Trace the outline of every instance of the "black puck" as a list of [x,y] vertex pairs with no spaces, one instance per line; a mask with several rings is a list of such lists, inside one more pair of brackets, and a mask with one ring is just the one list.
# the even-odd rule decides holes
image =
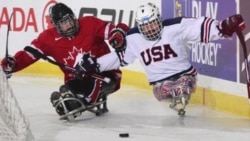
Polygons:
[[119,136],[122,137],[129,137],[129,133],[120,133]]

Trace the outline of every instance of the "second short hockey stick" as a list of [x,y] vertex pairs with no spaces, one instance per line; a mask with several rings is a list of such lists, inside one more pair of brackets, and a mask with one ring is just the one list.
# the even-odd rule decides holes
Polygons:
[[[77,73],[77,70],[75,68],[59,63],[51,59],[42,53],[35,49],[29,46],[27,46],[23,49],[28,52],[29,52],[35,56],[39,57],[53,64],[64,68],[74,73]],[[111,82],[110,81],[110,78],[104,77],[97,74],[91,74],[91,77],[93,77],[97,79],[101,80],[107,83]]]
[[237,28],[236,31],[236,33],[240,41],[241,45],[241,46],[243,50],[244,63],[246,71],[246,80],[248,81],[246,81],[248,96],[248,100],[250,104],[250,81],[249,70],[249,66],[247,56],[247,48],[243,33],[242,32],[240,28]]

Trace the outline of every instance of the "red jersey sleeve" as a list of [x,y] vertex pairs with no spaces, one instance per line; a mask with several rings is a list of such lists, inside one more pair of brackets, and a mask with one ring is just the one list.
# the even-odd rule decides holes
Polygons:
[[38,59],[35,58],[30,54],[23,50],[19,51],[14,55],[14,57],[16,60],[15,72],[19,71],[27,67],[37,61]]
[[[14,55],[14,57],[16,60],[16,65],[15,72],[19,71],[23,69],[36,62],[36,61],[40,59],[38,58],[32,54],[23,50],[19,51]],[[44,32],[40,33],[38,37],[31,42],[31,46],[38,49],[44,53],[47,53],[47,48],[49,48],[49,44],[46,44],[46,40],[47,42],[51,41],[46,37],[50,37],[47,35],[52,33],[51,32],[50,30],[45,30]]]
[[39,36],[31,42],[31,45],[35,48],[42,52],[44,54],[48,56],[50,56],[50,48],[52,48],[55,43],[54,39],[57,37],[61,37],[60,36],[53,27],[52,29],[50,29],[46,30],[39,34]]
[[82,28],[88,29],[86,28],[94,29],[92,30],[96,32],[94,33],[92,34],[95,34],[97,38],[99,38],[101,40],[107,40],[108,38],[108,36],[110,32],[115,26],[115,25],[110,22],[104,21],[98,18],[91,16],[87,16],[85,17],[80,19],[80,20],[84,20],[83,24],[82,26],[81,24]]

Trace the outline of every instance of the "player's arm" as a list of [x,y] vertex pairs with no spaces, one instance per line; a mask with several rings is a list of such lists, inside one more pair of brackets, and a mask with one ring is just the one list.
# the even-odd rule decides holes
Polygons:
[[241,15],[237,14],[229,17],[221,21],[206,17],[194,18],[183,18],[180,30],[183,31],[182,38],[188,42],[202,42],[207,43],[213,40],[215,40],[227,38],[232,36],[235,31],[235,29],[239,27],[242,31],[245,27],[244,21]]
[[11,76],[12,73],[15,72],[19,71],[25,68],[36,61],[37,61],[37,58],[36,58],[31,54],[23,50],[20,50],[22,51],[18,51],[13,57],[11,56],[7,56],[9,57],[5,58],[1,61],[1,65],[3,69],[3,70],[6,74]]
[[[16,52],[14,56],[9,56],[5,58],[1,61],[1,65],[3,69],[3,71],[7,74],[7,78],[9,74],[10,77],[12,73],[15,72],[19,71],[27,67],[35,62],[40,59],[40,58],[33,54],[24,50],[19,50],[21,51]],[[42,51],[41,50],[37,48],[43,46],[43,45],[41,41],[45,40],[47,36],[44,34],[40,34],[38,38],[32,41],[30,47],[34,48],[40,51]]]
[[[125,66],[128,64],[124,61],[124,57],[126,46],[127,46],[126,37],[127,33],[129,29],[129,28],[126,24],[122,23],[120,23],[114,28],[113,28],[109,34],[108,40],[110,45],[111,45],[112,49],[113,47],[116,53],[117,57],[113,57],[116,58],[118,57],[119,63],[120,61],[120,66]],[[115,62],[112,63],[117,63],[117,58]],[[104,60],[106,60],[105,58]]]
[[119,69],[119,68],[121,65],[119,58],[116,53],[117,52],[112,52],[110,53],[105,55],[98,58],[97,59],[97,63],[99,64],[99,68],[100,72],[105,71],[117,69]]
[[114,51],[120,52],[121,50],[121,52],[125,50],[126,46],[126,35],[129,29],[129,28],[126,24],[122,23],[120,23],[114,28],[113,28],[109,34],[109,39],[108,37],[109,44],[116,50]]
[[113,47],[115,51],[116,52],[112,52],[103,56],[99,58],[97,58],[97,62],[99,69],[100,72],[110,70],[119,69],[120,66],[124,66],[127,64],[123,59],[125,51],[126,45],[126,34],[129,29],[129,28],[126,24],[120,23],[118,25],[114,27],[114,25],[108,25],[113,28],[111,29],[109,34],[108,35],[108,41],[112,48]]
[[239,14],[235,14],[237,15],[233,15],[223,20],[216,26],[219,31],[219,35],[225,37],[231,37],[236,30],[238,28],[242,30],[245,29],[245,23],[241,15]]
[[104,71],[115,70],[119,69],[120,65],[120,62],[118,57],[115,51],[110,53],[106,54],[98,58],[93,57],[88,54],[83,54],[82,59],[83,60],[79,62],[81,63],[77,63],[75,67],[80,76],[86,75],[86,73],[91,72],[95,72],[99,73]]

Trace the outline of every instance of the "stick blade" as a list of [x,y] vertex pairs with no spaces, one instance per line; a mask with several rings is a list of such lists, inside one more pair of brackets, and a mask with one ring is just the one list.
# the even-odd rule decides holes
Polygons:
[[248,80],[247,85],[248,98],[249,103],[250,105],[250,82]]

